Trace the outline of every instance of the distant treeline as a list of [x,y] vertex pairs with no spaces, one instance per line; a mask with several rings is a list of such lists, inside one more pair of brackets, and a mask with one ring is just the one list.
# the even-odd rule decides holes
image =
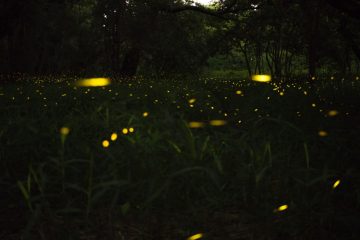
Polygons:
[[346,74],[359,71],[360,47],[360,33],[358,29],[360,22],[360,0],[271,0],[257,0],[221,0],[216,4],[206,7],[186,1],[175,0],[16,0],[0,0],[0,74],[13,73],[46,74],[63,73],[94,74],[105,73],[126,76],[141,74],[157,76],[200,73],[205,66],[209,66],[209,58],[215,59],[221,55],[236,62],[235,67],[246,71],[249,75],[255,73],[268,72],[277,77],[288,76],[304,70],[311,76],[316,75],[319,68]]

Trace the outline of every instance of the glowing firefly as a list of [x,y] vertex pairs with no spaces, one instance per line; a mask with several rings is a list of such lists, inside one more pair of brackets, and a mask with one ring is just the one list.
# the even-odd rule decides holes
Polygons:
[[205,126],[206,125],[202,122],[198,122],[192,121],[193,122],[189,122],[188,126],[190,127],[188,128],[201,128]]
[[226,124],[227,122],[224,120],[212,120],[208,123],[212,126],[222,126]]
[[102,146],[105,148],[109,147],[110,143],[108,140],[104,140],[102,143]]
[[82,87],[100,87],[110,85],[111,82],[109,78],[89,78],[87,79],[83,79],[76,82],[76,85]]
[[328,116],[332,117],[338,115],[339,112],[336,110],[331,110],[328,112]]
[[287,208],[288,210],[288,205],[284,204],[286,205],[282,205],[275,209],[274,212],[278,212],[285,211]]
[[117,133],[112,133],[111,138],[112,141],[115,141],[118,137]]
[[195,240],[199,239],[203,237],[203,234],[201,233],[197,233],[199,234],[196,234],[187,238],[187,240]]
[[318,133],[319,136],[324,137],[328,135],[329,134],[325,131],[324,130],[320,130]]
[[332,187],[334,189],[339,186],[340,182],[340,180],[339,180],[335,181],[335,182]]
[[68,135],[70,131],[71,130],[67,127],[62,127],[60,130],[60,134],[64,136]]
[[269,75],[252,75],[252,77],[251,77],[253,81],[262,82],[270,82],[271,80],[271,76]]

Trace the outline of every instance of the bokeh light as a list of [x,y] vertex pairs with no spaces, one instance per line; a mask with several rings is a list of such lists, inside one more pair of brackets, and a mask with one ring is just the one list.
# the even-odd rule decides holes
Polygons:
[[118,137],[117,133],[112,133],[111,136],[111,140],[114,141],[115,141]]
[[111,84],[111,82],[109,78],[90,78],[86,79],[83,79],[76,82],[76,86],[85,87],[99,87],[106,86]]
[[102,146],[105,148],[109,147],[110,143],[108,140],[103,140],[102,142]]
[[252,75],[251,79],[254,81],[261,82],[270,82],[271,80],[271,76],[269,75]]

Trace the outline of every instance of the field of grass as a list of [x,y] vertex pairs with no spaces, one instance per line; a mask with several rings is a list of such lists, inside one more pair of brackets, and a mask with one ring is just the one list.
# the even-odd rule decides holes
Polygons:
[[129,80],[114,79],[110,86],[94,88],[75,86],[76,77],[44,77],[40,78],[24,78],[14,82],[0,85],[0,196],[0,239],[199,239],[359,239],[360,181],[360,81],[354,77],[343,79],[316,79],[313,85],[300,80],[286,83],[260,83],[236,79],[201,79],[197,80],[140,78]]

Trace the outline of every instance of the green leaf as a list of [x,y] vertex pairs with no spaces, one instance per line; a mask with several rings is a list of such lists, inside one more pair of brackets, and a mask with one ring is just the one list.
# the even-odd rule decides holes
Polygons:
[[264,175],[265,175],[266,170],[270,168],[270,166],[267,166],[263,168],[257,173],[256,174],[255,179],[256,185],[262,180]]
[[217,168],[220,173],[222,174],[224,173],[222,163],[219,157],[214,153],[213,152],[214,161]]
[[211,137],[207,136],[202,146],[199,160],[202,160],[204,156],[208,146],[208,141],[209,143],[210,138]]
[[25,199],[26,200],[28,201],[30,197],[29,196],[28,192],[25,187],[21,181],[17,181],[17,184]]
[[179,146],[177,145],[173,142],[169,140],[168,139],[168,143],[174,148],[176,152],[180,154],[182,152]]

